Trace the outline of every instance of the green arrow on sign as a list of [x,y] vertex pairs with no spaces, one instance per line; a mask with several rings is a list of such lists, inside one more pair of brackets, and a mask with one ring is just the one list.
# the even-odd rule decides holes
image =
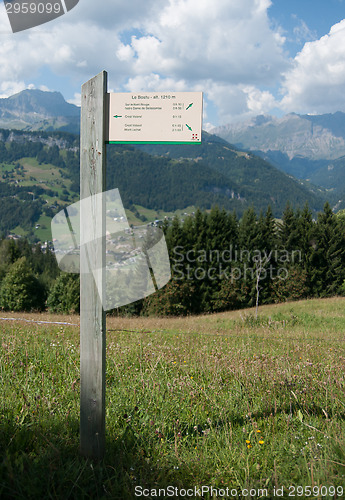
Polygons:
[[117,118],[119,118],[123,116],[121,115],[115,115],[112,117]]
[[188,125],[186,123],[186,127],[191,131],[192,131],[192,128]]

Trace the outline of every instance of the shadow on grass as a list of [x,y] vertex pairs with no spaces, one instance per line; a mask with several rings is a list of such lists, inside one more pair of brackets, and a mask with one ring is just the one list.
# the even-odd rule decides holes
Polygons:
[[0,499],[7,499],[104,499],[108,498],[123,500],[135,498],[135,486],[162,488],[172,484],[177,487],[191,487],[177,477],[173,466],[169,468],[160,466],[156,453],[155,460],[150,455],[150,448],[143,437],[137,436],[130,426],[123,427],[115,438],[107,437],[105,458],[97,463],[79,456],[79,420],[70,418],[64,421],[53,415],[51,421],[43,423],[21,423],[14,420],[3,421],[0,427],[0,446],[2,450],[0,462]]
[[[183,462],[172,454],[167,459],[165,446],[160,444],[160,436],[156,434],[153,441],[154,430],[141,433],[139,425],[131,425],[124,417],[116,423],[109,422],[107,431],[106,454],[104,460],[95,462],[81,458],[79,454],[79,420],[65,415],[51,415],[48,420],[46,416],[42,418],[27,416],[21,420],[10,414],[3,415],[0,424],[0,499],[42,499],[109,499],[127,500],[135,498],[135,485],[147,488],[165,488],[170,485],[180,488],[193,488],[195,484],[194,476],[205,478],[205,466],[187,454]],[[224,418],[212,422],[211,426],[219,431],[226,423],[231,423],[232,427],[243,427],[252,418],[257,421],[280,415],[296,414],[299,408],[295,403],[288,407],[270,408],[263,412],[254,413],[250,416],[241,416],[234,411],[229,411]],[[197,426],[186,426],[180,431],[183,439],[186,435],[200,437],[204,430],[210,423],[206,421]],[[315,406],[309,409],[309,414],[323,417],[322,408]],[[169,443],[174,442],[174,434],[172,428],[164,437]],[[339,421],[345,418],[345,414],[332,415]]]

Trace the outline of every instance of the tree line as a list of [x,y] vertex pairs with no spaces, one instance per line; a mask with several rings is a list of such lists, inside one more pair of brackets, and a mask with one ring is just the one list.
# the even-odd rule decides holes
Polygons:
[[342,214],[335,215],[327,202],[315,220],[308,206],[295,210],[288,204],[280,221],[275,220],[270,207],[258,215],[253,208],[247,209],[239,220],[234,212],[233,214],[214,206],[209,213],[197,211],[194,217],[187,217],[182,224],[177,218],[165,229],[172,271],[172,279],[166,287],[147,299],[146,310],[163,314],[215,312],[254,306],[259,298],[261,304],[316,297],[325,297],[344,293],[345,267],[345,220]]
[[[275,219],[270,207],[263,213],[257,214],[253,208],[248,208],[240,219],[236,215],[216,206],[209,211],[197,210],[193,216],[188,216],[183,220],[175,217],[171,223],[165,221],[163,227],[170,257],[172,278],[167,285],[157,292],[144,299],[112,311],[113,314],[176,315],[209,313],[253,306],[258,303],[263,304],[306,298],[344,295],[345,289],[345,217],[342,213],[335,215],[327,202],[315,220],[308,206],[295,210],[288,204],[280,221]],[[17,240],[1,239],[0,244],[0,309],[13,311],[48,310],[64,313],[79,311],[79,275],[60,272],[54,254],[50,249],[43,251],[39,244],[32,246],[24,239]]]

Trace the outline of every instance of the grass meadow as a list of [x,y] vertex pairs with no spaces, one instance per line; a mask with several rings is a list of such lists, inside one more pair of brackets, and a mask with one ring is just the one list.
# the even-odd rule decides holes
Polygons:
[[[104,499],[156,498],[161,488],[160,498],[170,498],[168,487],[177,489],[175,498],[345,498],[345,475],[345,298],[334,298],[260,307],[257,321],[253,309],[187,318],[107,318],[107,335],[106,456],[101,462],[95,463],[79,458],[79,317],[0,313],[1,318],[16,318],[16,321],[1,319],[0,412],[0,498],[5,499]],[[70,322],[74,325],[36,324],[33,320]],[[196,490],[203,486],[213,486],[214,490]]]

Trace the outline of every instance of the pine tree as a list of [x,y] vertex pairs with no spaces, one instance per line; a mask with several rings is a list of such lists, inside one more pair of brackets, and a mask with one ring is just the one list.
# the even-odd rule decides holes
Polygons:
[[191,254],[188,254],[193,258],[189,258],[187,263],[189,270],[189,275],[193,278],[188,280],[189,282],[189,288],[192,292],[191,299],[191,311],[194,313],[198,313],[203,311],[204,297],[206,287],[204,281],[199,279],[198,278],[203,271],[201,271],[207,267],[207,262],[205,262],[204,256],[207,249],[208,214],[197,209],[193,218],[193,238],[194,242],[193,246],[193,250]]
[[258,230],[257,217],[254,208],[250,207],[251,208],[246,209],[239,223],[239,246],[241,250],[246,250],[250,252],[258,248],[258,243],[259,237]]
[[247,300],[248,305],[254,305],[256,300],[256,272],[255,257],[260,247],[259,244],[259,230],[257,217],[254,208],[250,206],[244,213],[239,223],[239,254],[240,256],[236,266],[241,270],[243,282],[248,293]]
[[62,272],[58,277],[52,287],[48,296],[47,302],[47,306],[50,311],[60,313],[64,313],[79,312],[80,308],[80,283],[79,276],[80,275]]
[[174,248],[181,246],[183,247],[183,233],[180,219],[176,216],[172,219],[172,223],[169,227],[166,234],[166,240],[169,251],[169,255],[171,256],[174,252]]
[[282,248],[289,252],[297,248],[298,247],[299,239],[298,219],[296,216],[289,202],[286,207],[283,213],[282,221],[278,227],[278,232],[280,243]]
[[309,208],[308,202],[306,203],[302,211],[303,212],[298,212],[297,224],[298,236],[298,241],[296,249],[291,248],[291,253],[295,250],[300,250],[300,261],[307,273],[309,273],[310,269],[310,261],[313,250],[315,230],[315,224],[313,223],[312,214]]
[[312,285],[314,294],[320,296],[325,296],[339,292],[345,276],[343,264],[344,262],[344,233],[341,229],[341,227],[328,202],[324,205],[324,211],[319,214],[316,229],[316,247],[311,258],[312,268]]

